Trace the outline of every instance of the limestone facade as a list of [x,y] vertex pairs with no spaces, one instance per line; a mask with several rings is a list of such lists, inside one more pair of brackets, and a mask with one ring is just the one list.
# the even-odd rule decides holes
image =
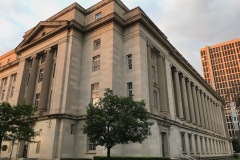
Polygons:
[[[139,100],[144,99],[148,110],[151,114],[151,120],[155,122],[151,129],[152,135],[141,144],[116,145],[111,151],[111,155],[124,156],[180,157],[181,154],[204,157],[232,155],[232,151],[223,113],[223,100],[216,93],[170,43],[166,37],[139,7],[130,10],[119,0],[104,0],[87,9],[83,8],[76,2],[45,21],[41,21],[33,28],[25,33],[24,39],[11,54],[7,54],[0,57],[0,61],[5,62],[6,56],[15,56],[15,63],[2,65],[0,69],[0,101],[7,101],[13,104],[22,103],[33,104],[36,110],[37,122],[34,128],[39,134],[35,139],[36,143],[18,142],[14,147],[13,156],[46,159],[75,158],[91,158],[96,155],[101,156],[106,154],[106,150],[102,147],[89,142],[87,136],[83,134],[82,129],[86,112],[86,107],[90,100],[94,101],[103,96],[104,88],[111,88],[115,94],[126,96],[130,93],[134,94],[134,99]],[[2,155],[8,155],[10,149],[2,151]],[[14,92],[10,98],[11,88],[14,84]],[[13,83],[13,75],[16,75],[16,79]],[[10,146],[7,141],[3,145]]]

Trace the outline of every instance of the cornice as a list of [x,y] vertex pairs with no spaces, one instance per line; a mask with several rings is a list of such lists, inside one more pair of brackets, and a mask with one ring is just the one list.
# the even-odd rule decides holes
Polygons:
[[0,66],[0,73],[7,69],[8,69],[15,66],[19,64],[19,59],[15,60],[7,64],[2,66],[1,68]]

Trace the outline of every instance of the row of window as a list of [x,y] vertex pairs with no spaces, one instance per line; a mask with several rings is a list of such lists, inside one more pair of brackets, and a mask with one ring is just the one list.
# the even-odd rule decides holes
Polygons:
[[[211,139],[209,138],[196,135],[193,136],[193,135],[189,133],[187,134],[185,132],[181,132],[182,151],[185,155],[186,151],[186,147],[185,136],[187,135],[189,148],[191,154],[192,153],[193,155],[193,144],[192,137],[194,137],[195,145],[195,150],[198,155],[201,151],[202,154],[208,153],[206,154],[211,154],[215,153],[215,154],[219,153],[223,154],[226,153],[225,142],[219,140]],[[204,150],[203,139],[205,142],[205,148]],[[200,143],[200,149],[199,146],[199,141]],[[198,142],[198,138],[199,136],[199,140]],[[209,143],[209,147],[208,145]]]
[[[6,94],[7,88],[8,90],[7,85],[8,77],[6,77],[2,79],[1,88],[1,93],[0,100],[4,100]],[[15,87],[14,84],[16,81],[17,74],[15,73],[16,74],[12,74],[10,79],[11,79],[10,83],[9,87],[10,85],[10,92],[9,96],[10,98],[13,97]]]

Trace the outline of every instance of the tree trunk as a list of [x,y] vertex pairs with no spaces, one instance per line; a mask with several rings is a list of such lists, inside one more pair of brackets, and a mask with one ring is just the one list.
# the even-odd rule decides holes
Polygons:
[[110,153],[111,147],[107,147],[107,160],[110,160]]
[[0,155],[1,157],[2,144],[3,137],[1,135],[0,137]]

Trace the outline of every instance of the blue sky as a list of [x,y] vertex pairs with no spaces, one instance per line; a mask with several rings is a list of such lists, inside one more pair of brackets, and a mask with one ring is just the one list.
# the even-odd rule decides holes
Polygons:
[[[240,0],[122,0],[123,3],[130,9],[140,6],[144,11],[168,38],[168,39],[175,47],[189,62],[202,76],[201,63],[199,49],[207,45],[211,45],[230,40],[240,38],[240,23],[239,19],[240,11]],[[45,20],[76,1],[78,3],[86,9],[101,0],[4,0],[0,0],[0,55],[1,55],[13,49],[21,42],[24,32],[33,27],[40,21]]]

